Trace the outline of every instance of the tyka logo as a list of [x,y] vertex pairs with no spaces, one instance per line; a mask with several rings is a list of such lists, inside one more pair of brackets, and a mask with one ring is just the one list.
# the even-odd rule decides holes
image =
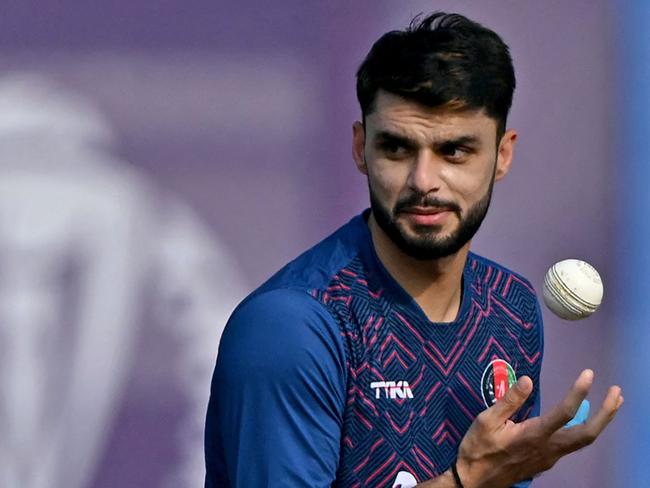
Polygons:
[[378,382],[371,382],[370,387],[375,390],[375,398],[379,399],[383,390],[385,398],[393,399],[400,398],[413,398],[413,393],[407,381],[380,381]]

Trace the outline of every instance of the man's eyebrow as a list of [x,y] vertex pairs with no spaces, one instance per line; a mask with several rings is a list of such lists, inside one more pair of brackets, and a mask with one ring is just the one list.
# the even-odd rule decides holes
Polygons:
[[[433,140],[433,146],[437,147],[450,146],[469,146],[476,147],[480,146],[481,142],[480,138],[475,135],[462,135],[462,136],[446,138],[436,139]],[[387,130],[380,130],[375,135],[375,139],[381,141],[399,142],[406,145],[413,147],[419,146],[419,142],[411,137],[398,133]]]
[[439,140],[434,142],[434,145],[439,146],[473,146],[475,147],[480,145],[481,141],[479,137],[474,135],[466,135],[453,138]]
[[389,131],[390,130],[379,130],[375,135],[375,140],[384,141],[394,142],[398,142],[412,147],[417,147],[418,143],[416,140],[405,135]]

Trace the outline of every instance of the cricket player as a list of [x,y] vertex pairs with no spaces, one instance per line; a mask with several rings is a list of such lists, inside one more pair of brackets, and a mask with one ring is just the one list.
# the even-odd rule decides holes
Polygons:
[[539,379],[543,350],[543,326],[538,301],[530,282],[515,272],[470,251],[471,241],[488,211],[494,183],[506,177],[511,166],[518,132],[506,126],[516,78],[508,48],[496,33],[460,15],[439,13],[414,20],[406,30],[386,32],[373,46],[357,72],[357,92],[362,118],[353,125],[352,154],[359,172],[367,178],[371,207],[290,263],[240,304],[228,322],[221,343],[213,380],[206,429],[206,487],[351,487],[494,488],[528,485],[534,476],[552,467],[558,459],[594,441],[620,408],[623,398],[619,387],[611,387],[600,409],[585,423],[565,429],[593,383],[593,371],[583,370],[561,403],[540,417]]

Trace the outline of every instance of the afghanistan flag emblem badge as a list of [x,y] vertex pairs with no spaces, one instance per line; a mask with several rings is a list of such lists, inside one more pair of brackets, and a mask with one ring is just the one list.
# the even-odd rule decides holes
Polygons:
[[486,407],[490,407],[505,395],[509,388],[515,384],[517,380],[515,372],[511,365],[503,359],[497,359],[490,362],[482,374],[481,383],[482,396]]

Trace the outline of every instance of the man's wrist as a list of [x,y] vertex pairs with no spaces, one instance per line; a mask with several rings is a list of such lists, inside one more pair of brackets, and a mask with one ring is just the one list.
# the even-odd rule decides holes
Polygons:
[[464,459],[458,458],[454,463],[455,470],[458,476],[460,484],[455,481],[455,488],[478,488],[478,484],[476,482],[476,476],[471,476],[473,475],[470,463]]
[[457,488],[465,488],[465,487],[460,477],[457,467],[457,461],[456,459],[452,465],[451,470]]

